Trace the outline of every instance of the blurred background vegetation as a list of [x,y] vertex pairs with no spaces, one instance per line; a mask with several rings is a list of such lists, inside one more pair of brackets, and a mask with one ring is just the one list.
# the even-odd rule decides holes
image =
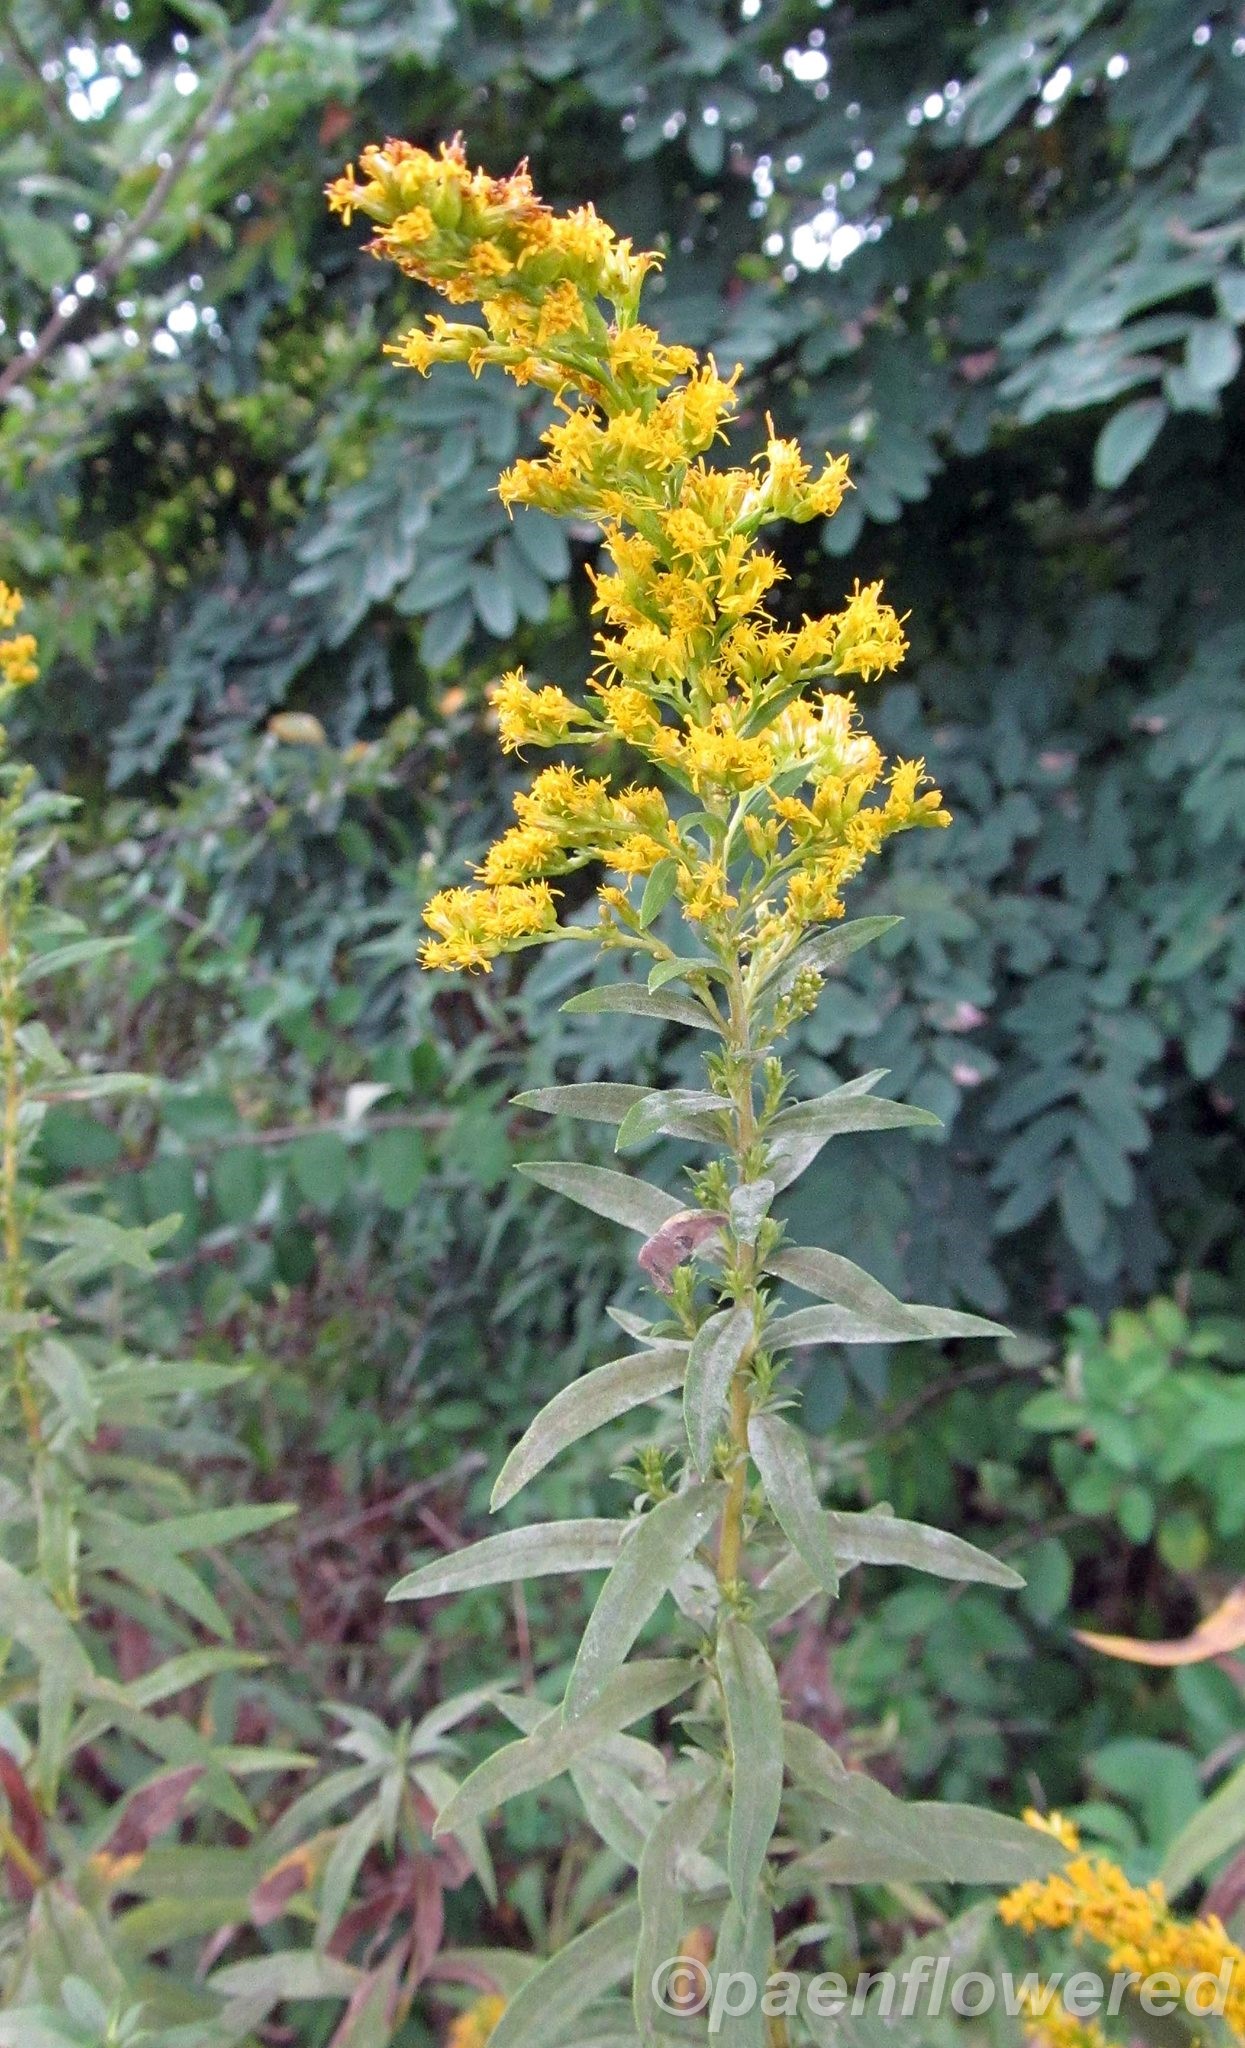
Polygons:
[[[500,173],[524,155],[554,205],[587,200],[667,263],[651,307],[666,330],[745,367],[742,448],[777,426],[852,460],[857,489],[835,521],[785,536],[792,613],[835,605],[853,577],[883,575],[914,642],[904,679],[871,688],[870,721],[884,746],[925,754],[957,817],[951,834],[913,834],[852,911],[904,914],[801,1029],[797,1078],[813,1091],[865,1066],[945,1119],[941,1136],[836,1147],[801,1185],[798,1235],[856,1255],[893,1286],[1008,1320],[1010,1346],[819,1354],[805,1396],[841,1495],[967,1530],[1028,1571],[1020,1601],[868,1583],[792,1636],[789,1680],[825,1733],[916,1791],[1077,1806],[1150,1869],[1243,1744],[1239,1683],[1218,1663],[1168,1676],[1105,1663],[1071,1641],[1073,1622],[1134,1635],[1182,1635],[1245,1566],[1245,1262],[1241,1258],[1245,794],[1245,14],[1209,0],[1018,0],[999,6],[675,0],[9,0],[0,43],[0,572],[25,588],[46,674],[14,722],[15,745],[79,805],[51,868],[56,904],[131,942],[55,993],[57,1028],[87,1063],[157,1074],[160,1091],[119,1105],[65,1101],[45,1121],[42,1173],[118,1224],[181,1220],[131,1318],[152,1349],[253,1366],[206,1430],[201,1459],[220,1498],[293,1496],[304,1513],[234,1566],[240,1640],[294,1643],[314,1697],[348,1699],[386,1719],[497,1670],[502,1631],[543,1668],[572,1640],[562,1599],[470,1600],[391,1626],[383,1594],[414,1547],[480,1525],[490,1471],[538,1401],[609,1346],[604,1301],[629,1279],[611,1231],[566,1215],[508,1171],[539,1139],[508,1097],[554,1077],[695,1078],[696,1050],[645,1022],[559,1016],[586,971],[577,949],[468,983],[423,982],[414,964],[421,903],[497,831],[512,785],[491,733],[486,690],[505,665],[573,686],[589,662],[591,532],[499,508],[494,475],[541,431],[543,399],[461,373],[427,384],[382,357],[416,297],[326,214],[321,188],[368,139],[467,134],[472,154]],[[548,1932],[539,1858],[490,1927]],[[562,1854],[570,1819],[509,1821],[507,1854]],[[546,1488],[554,1512],[590,1512],[593,1496],[572,1462]]]

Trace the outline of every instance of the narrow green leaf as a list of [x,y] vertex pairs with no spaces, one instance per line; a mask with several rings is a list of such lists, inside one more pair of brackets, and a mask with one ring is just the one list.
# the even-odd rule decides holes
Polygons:
[[643,1627],[655,1611],[678,1572],[708,1532],[720,1512],[725,1489],[719,1484],[690,1488],[657,1504],[631,1526],[586,1626],[566,1691],[564,1710],[568,1719],[579,1717],[599,1697],[605,1685],[624,1662]]
[[[773,1966],[774,1938],[773,1916],[764,1898],[756,1893],[747,1901],[730,1900],[724,1913],[715,1950],[714,1973],[716,1980],[735,1975],[745,1984],[750,1981],[760,1991],[766,1984]],[[755,1996],[746,2009],[737,2008],[733,1999],[724,2002],[713,2038],[716,2048],[766,2048],[768,2030],[761,1995]]]
[[725,979],[724,970],[707,957],[695,956],[672,956],[655,962],[649,972],[647,986],[651,993],[666,987],[672,980],[691,979],[698,975],[721,981]]
[[432,1598],[528,1578],[612,1568],[628,1525],[626,1521],[589,1518],[508,1530],[451,1553],[433,1559],[409,1572],[389,1591],[388,1600]]
[[825,1512],[830,1541],[840,1564],[851,1563],[908,1566],[934,1576],[965,1582],[986,1583],[1014,1589],[1024,1586],[1023,1577],[1009,1566],[960,1537],[942,1530],[882,1514]]
[[491,1506],[494,1511],[508,1502],[560,1452],[598,1428],[622,1416],[634,1408],[656,1400],[681,1385],[687,1364],[688,1345],[661,1343],[654,1348],[609,1362],[565,1387],[541,1410],[504,1464],[493,1491]]
[[713,1448],[719,1435],[734,1373],[746,1354],[755,1334],[752,1310],[744,1307],[720,1311],[709,1318],[696,1334],[688,1353],[684,1391],[684,1415],[689,1444],[698,1470],[705,1476],[711,1471]]
[[1174,1898],[1223,1855],[1240,1848],[1245,1839],[1245,1763],[1235,1770],[1177,1833],[1167,1847],[1158,1875],[1168,1895]]
[[693,998],[663,991],[653,992],[639,986],[621,982],[585,990],[561,1006],[564,1013],[575,1014],[621,1013],[682,1024],[691,1028],[721,1031],[721,1026],[704,1006]]
[[638,1085],[605,1082],[572,1084],[527,1090],[511,1098],[515,1107],[535,1110],[548,1114],[565,1114],[582,1120],[612,1125],[620,1123],[636,1104],[647,1099],[650,1091]]
[[685,1911],[679,1869],[689,1851],[697,1851],[714,1825],[722,1806],[724,1785],[717,1771],[706,1781],[698,1782],[675,1798],[662,1813],[645,1846],[638,1869],[639,1932],[635,1952],[633,1983],[633,2010],[640,2037],[647,2045],[661,2039],[661,2022],[669,2016],[656,2005],[651,1991],[658,1969],[676,1955],[685,1930]]
[[754,1415],[749,1425],[749,1444],[770,1505],[781,1529],[827,1593],[837,1597],[839,1585],[838,1567],[812,1474],[808,1453],[799,1432],[777,1414]]
[[718,1137],[722,1128],[719,1121],[731,1106],[720,1096],[709,1091],[687,1090],[648,1091],[629,1111],[618,1132],[614,1150],[621,1152],[645,1144],[662,1133],[711,1142]]
[[462,1822],[479,1820],[508,1800],[551,1780],[594,1753],[609,1737],[671,1702],[695,1682],[700,1667],[688,1659],[635,1662],[617,1673],[591,1707],[577,1719],[567,1723],[559,1706],[545,1715],[530,1735],[497,1751],[471,1773],[435,1821],[436,1833],[453,1833]]
[[595,2000],[626,1976],[631,1969],[640,1925],[640,1907],[630,1901],[594,1924],[568,1944],[534,1973],[511,1999],[490,2038],[490,2048],[549,2048]]
[[759,1888],[781,1803],[783,1762],[783,1717],[777,1677],[767,1649],[749,1627],[735,1616],[727,1616],[718,1636],[717,1667],[722,1687],[732,1763],[731,1805],[728,1835],[728,1867],[732,1896],[745,1914]]
[[273,1952],[218,1968],[207,1981],[208,1989],[234,1997],[265,1993],[276,2001],[349,1997],[359,1980],[360,1972],[352,1966],[333,1957],[306,1948]]
[[1068,1852],[1056,1839],[1010,1816],[959,1803],[901,1801],[867,1773],[847,1770],[836,1753],[810,1729],[788,1723],[783,1730],[785,1764],[794,1780],[817,1799],[835,1832],[833,1839],[786,1868],[783,1884],[794,1894],[817,1881],[850,1883],[935,1881],[1011,1885],[1045,1877],[1067,1860]]
[[[958,1337],[1006,1336],[1011,1334],[1004,1326],[981,1317],[931,1305],[903,1303],[865,1271],[840,1255],[814,1247],[785,1247],[766,1260],[766,1270],[826,1302],[844,1309],[860,1326],[871,1325],[886,1335],[876,1341],[901,1341]],[[848,1334],[816,1341],[875,1341]]]
[[646,1181],[608,1169],[571,1162],[553,1161],[521,1163],[517,1170],[544,1186],[611,1220],[648,1237],[656,1235],[667,1222],[681,1211],[681,1203]]
[[809,969],[822,974],[832,971],[858,950],[875,941],[903,921],[900,916],[891,915],[867,917],[852,920],[823,931],[804,941],[777,972],[775,978],[776,994],[787,992],[798,973]]
[[[480,1825],[464,1822],[457,1829],[457,1837],[489,1902],[495,1906],[498,1898],[496,1874]],[[457,1792],[459,1781],[437,1763],[425,1760],[412,1762],[411,1777],[428,1799],[434,1812],[443,1808]]]
[[679,865],[673,857],[667,857],[656,865],[648,875],[642,895],[639,914],[641,927],[646,929],[652,924],[674,895],[679,872]]
[[780,1140],[788,1136],[823,1135],[827,1138],[838,1134],[903,1128],[915,1126],[941,1128],[941,1120],[931,1112],[920,1107],[862,1093],[851,1097],[837,1090],[823,1097],[800,1103],[780,1112],[769,1127],[770,1136]]
[[794,1311],[774,1321],[767,1334],[773,1349],[797,1349],[827,1343],[883,1343],[1009,1335],[1004,1327],[975,1316],[921,1305],[896,1304],[899,1314],[890,1310],[863,1314],[831,1304]]
[[322,1950],[327,1947],[344,1913],[364,1860],[377,1840],[380,1832],[381,1815],[378,1803],[373,1801],[363,1807],[342,1830],[334,1844],[324,1870],[316,1935],[316,1947]]

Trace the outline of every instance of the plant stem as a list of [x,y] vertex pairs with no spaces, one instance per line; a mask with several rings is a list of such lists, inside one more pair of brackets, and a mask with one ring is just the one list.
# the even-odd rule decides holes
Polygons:
[[[717,1565],[718,1585],[724,1590],[734,1586],[740,1577],[743,1516],[746,1493],[749,1418],[751,1405],[748,1383],[753,1349],[751,1344],[735,1371],[731,1387],[730,1410],[730,1436],[734,1454],[722,1520]],[[740,1177],[756,1136],[753,1094],[753,1056],[747,998],[737,957],[731,964],[730,999],[727,1038],[735,1112],[734,1162]],[[758,1304],[755,1276],[755,1254],[753,1248],[737,1244],[733,1249],[745,1283],[738,1297],[739,1305],[752,1307],[755,1319]]]
[[[12,895],[7,876],[0,877],[0,1078],[3,1088],[3,1119],[0,1146],[0,1220],[2,1224],[4,1263],[3,1301],[6,1312],[16,1319],[25,1313],[26,1301],[19,1185],[20,1147],[20,1116],[23,1096],[20,1052],[17,1037],[21,1014],[20,972],[21,961],[12,914]],[[30,1377],[26,1332],[17,1328],[12,1335],[12,1374],[29,1441],[37,1453],[42,1445],[42,1427],[39,1406]]]

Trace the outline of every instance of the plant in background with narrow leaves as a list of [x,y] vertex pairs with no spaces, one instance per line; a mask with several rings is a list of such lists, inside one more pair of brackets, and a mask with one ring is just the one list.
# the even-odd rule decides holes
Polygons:
[[[607,1572],[560,1703],[510,1702],[521,1738],[490,1756],[453,1792],[438,1821],[448,1833],[472,1829],[502,1802],[569,1771],[591,1821],[637,1872],[636,1892],[526,1979],[488,2036],[496,2048],[543,2048],[589,2035],[656,2042],[670,2035],[651,1982],[693,1929],[713,1929],[715,1969],[766,1976],[799,1949],[774,1923],[851,1881],[1015,1882],[1050,1871],[1066,1853],[1055,1837],[971,1807],[903,1804],[784,1713],[768,1632],[859,1563],[905,1566],[953,1580],[1016,1585],[1016,1574],[964,1540],[890,1515],[826,1511],[793,1409],[790,1359],[813,1345],[999,1335],[997,1326],[944,1309],[905,1305],[845,1257],[789,1243],[774,1205],[836,1135],[933,1124],[929,1113],[878,1096],[873,1072],[812,1101],[795,1101],[778,1049],[790,1025],[815,1007],[828,971],[893,920],[844,922],[843,890],[895,832],[950,823],[918,760],[886,765],[843,685],[894,669],[906,649],[902,624],[875,584],[856,588],[840,611],[784,626],[765,602],[783,570],[758,541],[766,525],[833,515],[850,483],[844,458],[813,471],[795,443],[772,435],[756,463],[732,469],[708,460],[734,412],[738,380],[642,323],[640,294],[658,256],[635,251],[587,207],[560,218],[539,200],[524,169],[500,180],[470,168],[457,141],[435,155],[391,141],[328,188],[333,208],[377,223],[372,250],[457,305],[480,304],[484,325],[432,317],[395,345],[398,358],[423,373],[446,361],[499,368],[554,395],[557,411],[539,458],[519,461],[500,479],[502,500],[595,523],[610,559],[595,579],[599,662],[581,698],[508,674],[495,695],[503,748],[554,750],[471,882],[428,903],[426,967],[485,970],[501,954],[559,939],[606,948],[628,971],[567,1007],[662,1018],[706,1034],[704,1087],[670,1092],[603,1082],[532,1091],[522,1106],[617,1125],[620,1153],[665,1134],[705,1148],[687,1206],[638,1176],[561,1160],[526,1168],[536,1180],[635,1232],[656,1303],[650,1320],[617,1314],[636,1349],[565,1388],[538,1416],[506,1462],[493,1496],[500,1508],[565,1448],[631,1410],[681,1394],[682,1420],[640,1452],[633,1515],[514,1529],[412,1571],[394,1597],[430,1597],[540,1574]],[[740,2048],[793,2042],[809,2019],[762,2011],[760,2001],[721,2034]],[[631,1653],[667,1592],[682,1614],[680,1650],[660,1659]],[[681,1750],[674,1763],[622,1732],[678,1704]],[[605,869],[589,905],[560,918],[569,876]],[[633,1977],[631,2018],[608,1994]]]

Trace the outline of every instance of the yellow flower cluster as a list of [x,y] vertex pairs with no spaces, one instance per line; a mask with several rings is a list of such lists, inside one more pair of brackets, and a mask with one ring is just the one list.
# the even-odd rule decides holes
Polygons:
[[1023,1994],[1021,2004],[1028,2023],[1026,2031],[1028,2038],[1045,2044],[1045,2048],[1108,2048],[1108,2036],[1096,2020],[1078,2018],[1069,2012],[1057,1994],[1047,1986]]
[[23,607],[21,594],[0,580],[0,637],[0,660],[0,682],[8,690],[24,687],[37,680],[36,643],[33,635],[26,633],[10,633]]
[[843,915],[842,889],[894,832],[950,822],[919,761],[900,761],[889,771],[840,682],[890,672],[907,651],[903,624],[875,584],[857,585],[840,610],[785,626],[766,605],[785,571],[757,539],[767,524],[832,516],[850,485],[845,457],[828,458],[818,471],[770,423],[764,451],[747,467],[716,467],[706,459],[733,416],[738,375],[663,339],[638,319],[642,283],[660,259],[620,238],[587,207],[559,217],[536,196],[525,166],[502,180],[470,167],[458,138],[434,155],[399,141],[372,148],[329,191],[330,203],[347,221],[357,209],[378,225],[372,249],[455,304],[479,303],[484,325],[431,318],[396,346],[402,360],[423,372],[446,359],[493,366],[554,393],[559,412],[538,458],[519,461],[499,480],[502,501],[595,522],[609,558],[593,576],[598,661],[582,702],[512,671],[492,698],[503,749],[593,747],[605,758],[623,747],[685,795],[672,812],[659,791],[550,768],[515,803],[517,822],[484,859],[474,887],[444,891],[428,905],[427,966],[481,968],[498,954],[554,936],[599,937],[661,956],[668,951],[642,923],[629,890],[608,882],[599,890],[600,925],[558,926],[548,880],[596,862],[632,881],[670,860],[669,886],[712,950],[772,971],[810,925]]
[[446,2041],[446,2048],[485,2048],[505,2011],[506,2000],[498,1996],[487,1996],[478,2000],[452,2023]]
[[[1077,1946],[1090,1939],[1106,1950],[1106,1967],[1110,1973],[1134,1972],[1140,1978],[1168,1972],[1184,1987],[1202,1972],[1217,1980],[1226,1963],[1230,1968],[1224,2019],[1237,2038],[1245,2039],[1245,1951],[1232,1941],[1216,1916],[1185,1922],[1173,1916],[1160,1883],[1137,1887],[1105,1856],[1080,1853],[1046,1879],[1023,1884],[999,1900],[998,1911],[1003,1922],[1031,1934],[1039,1929],[1068,1930]],[[1076,1834],[1055,1815],[1055,1824],[1038,1822],[1075,1850]],[[1079,2048],[1049,2033],[1053,2048]]]

